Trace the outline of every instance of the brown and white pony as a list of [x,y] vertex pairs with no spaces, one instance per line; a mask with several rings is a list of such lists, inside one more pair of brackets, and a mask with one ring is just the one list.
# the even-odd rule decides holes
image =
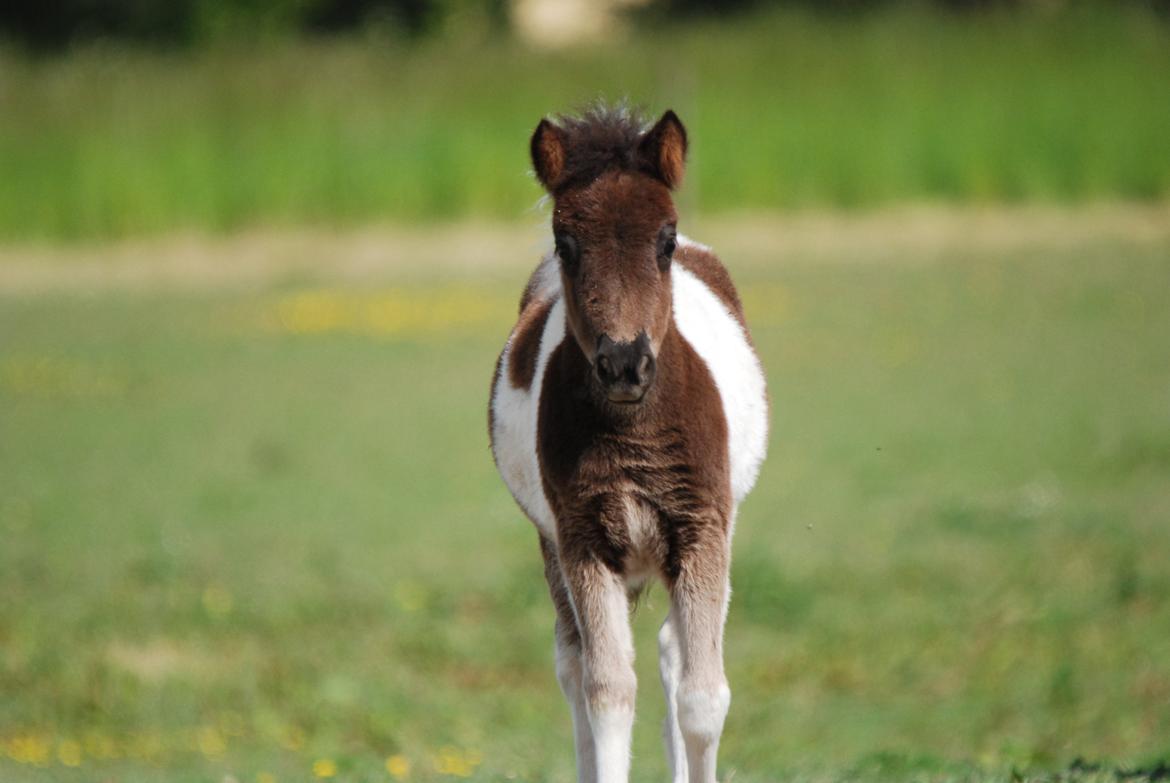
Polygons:
[[491,445],[499,471],[518,504],[538,529],[546,576],[556,612],[556,671],[572,711],[579,781],[627,781],[636,687],[629,616],[630,596],[650,577],[659,577],[670,593],[670,610],[658,638],[661,675],[667,703],[665,741],[674,781],[715,781],[717,747],[731,698],[722,663],[722,639],[729,594],[730,547],[737,506],[754,484],[766,449],[768,415],[764,376],[752,346],[738,295],[725,268],[710,250],[679,235],[671,192],[682,179],[687,142],[685,128],[671,110],[650,128],[623,109],[595,108],[581,117],[540,121],[530,142],[536,175],[552,197],[555,250],[540,261],[521,298],[519,319],[497,363],[490,404]]

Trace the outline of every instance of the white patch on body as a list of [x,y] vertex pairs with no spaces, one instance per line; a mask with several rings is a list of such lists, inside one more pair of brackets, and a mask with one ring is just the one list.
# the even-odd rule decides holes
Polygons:
[[560,266],[554,251],[549,251],[542,259],[533,276],[535,282],[533,294],[533,301],[543,300],[547,301],[560,296],[562,292],[562,283],[560,273]]
[[706,253],[711,254],[712,250],[710,246],[697,241],[683,234],[679,233],[676,237],[678,246],[683,247],[691,247]]
[[[674,319],[680,333],[704,361],[719,391],[728,427],[731,483],[734,503],[738,505],[753,487],[766,452],[768,428],[766,391],[763,370],[743,328],[713,291],[679,263],[672,268]],[[680,236],[680,244],[698,245]]]
[[565,309],[561,293],[561,279],[554,260],[546,256],[536,273],[537,285],[532,302],[556,299],[544,324],[533,381],[529,389],[516,389],[510,384],[509,369],[514,332],[505,348],[492,398],[493,420],[492,447],[500,473],[517,503],[546,537],[556,542],[555,519],[543,487],[537,452],[537,426],[541,388],[549,357],[565,336]]

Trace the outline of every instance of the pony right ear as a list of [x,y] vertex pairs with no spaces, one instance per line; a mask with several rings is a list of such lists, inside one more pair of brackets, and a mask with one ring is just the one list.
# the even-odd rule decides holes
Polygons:
[[550,194],[561,182],[565,172],[565,141],[563,131],[547,119],[542,119],[534,131],[530,144],[530,150],[535,173],[542,184]]
[[639,146],[641,154],[653,172],[671,189],[675,189],[680,183],[683,176],[687,146],[687,138],[685,129],[678,117],[672,110],[667,110],[653,127],[645,133]]

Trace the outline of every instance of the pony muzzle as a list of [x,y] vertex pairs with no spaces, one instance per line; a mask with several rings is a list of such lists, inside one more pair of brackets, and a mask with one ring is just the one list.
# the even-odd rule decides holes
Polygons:
[[615,342],[606,335],[599,337],[593,365],[593,373],[609,402],[621,404],[634,404],[640,402],[653,383],[656,375],[656,363],[648,335],[643,330],[634,341]]

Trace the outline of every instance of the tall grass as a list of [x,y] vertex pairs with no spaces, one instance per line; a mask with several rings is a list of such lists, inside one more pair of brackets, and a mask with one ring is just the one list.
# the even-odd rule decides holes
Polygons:
[[952,16],[924,8],[895,7],[856,18],[820,17],[792,12],[648,28],[601,46],[559,53],[528,51],[512,40],[468,38],[413,44],[378,37],[271,43],[259,47],[161,52],[95,46],[46,61],[0,53],[0,239],[107,237],[179,229],[223,231],[255,223],[345,223],[374,220],[412,221],[470,216],[517,218],[539,195],[527,173],[526,138],[539,116],[600,97],[628,96],[655,111],[670,105],[680,112],[693,138],[692,163],[684,198],[693,209],[849,207],[928,199],[973,201],[1159,199],[1170,193],[1170,26],[1139,9],[1088,5],[1061,11]]

